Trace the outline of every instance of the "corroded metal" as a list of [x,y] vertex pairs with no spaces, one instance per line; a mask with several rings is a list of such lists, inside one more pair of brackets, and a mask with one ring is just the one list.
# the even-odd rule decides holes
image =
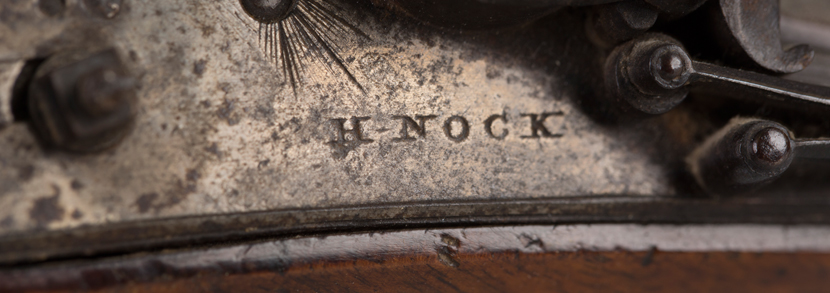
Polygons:
[[809,45],[800,45],[784,49],[781,40],[779,25],[779,0],[719,0],[720,11],[734,39],[748,56],[757,64],[765,69],[780,73],[791,73],[800,71],[810,64],[814,56],[814,52]]
[[[677,40],[662,34],[648,34],[616,47],[606,60],[604,67],[605,84],[609,92],[608,102],[620,107],[631,108],[649,114],[663,114],[674,108],[685,99],[688,94],[688,90],[685,86],[693,71],[691,59]],[[665,74],[664,63],[667,61],[676,65],[668,64],[668,67],[677,66],[669,74]]]
[[[649,92],[685,91],[687,73],[692,74],[689,101],[659,110],[663,115],[611,124],[605,122],[617,108],[608,103],[602,67],[611,51],[592,42],[585,30],[590,8],[556,9],[573,1],[537,1],[538,7],[491,30],[473,31],[436,27],[390,1],[297,0],[280,7],[275,17],[258,17],[236,1],[101,1],[118,4],[118,10],[90,10],[89,1],[69,1],[59,9],[36,8],[47,1],[19,0],[0,7],[0,101],[0,230],[0,264],[9,265],[203,245],[219,242],[351,231],[479,225],[590,223],[714,223],[827,224],[826,171],[816,172],[802,164],[766,190],[732,201],[693,198],[705,194],[687,171],[683,158],[735,115],[762,115],[815,137],[827,129],[824,117],[766,107],[771,100],[792,98],[794,82],[690,60],[677,40],[640,52],[639,67],[617,66],[614,71],[636,76],[612,81],[657,82],[624,85]],[[136,120],[131,134],[119,145],[96,155],[82,155],[43,148],[14,107],[27,99],[14,90],[44,60],[80,48],[97,48],[111,45],[137,80]],[[761,106],[716,100],[699,88],[715,88],[724,94],[762,92]],[[686,1],[676,12],[656,1],[645,1],[661,10],[660,21],[671,21],[696,9],[703,1]],[[649,7],[633,33],[613,42],[635,37],[657,22]],[[822,87],[807,87],[808,96],[822,95]],[[582,4],[615,2],[599,0]],[[515,5],[519,1],[495,1]]]
[[775,122],[766,120],[737,117],[709,138],[687,158],[691,171],[700,185],[714,195],[735,195],[755,190],[771,182],[781,176],[790,166],[794,159],[830,159],[830,139],[794,139],[789,129]]
[[[830,103],[830,87],[803,83],[752,72],[691,60],[688,53],[677,40],[662,34],[647,34],[619,46],[607,57],[605,65],[605,84],[609,91],[608,104],[631,108],[650,114],[663,114],[674,108],[685,99],[690,90],[713,94],[726,95],[730,98],[739,98],[780,104],[792,111],[807,112],[813,111],[812,106],[827,107]],[[620,100],[627,102],[621,105]]]
[[105,50],[91,54],[72,54],[81,56],[76,59],[66,56],[53,57],[40,66],[29,86],[26,96],[18,98],[26,100],[28,119],[38,137],[46,146],[80,152],[95,152],[114,146],[127,135],[135,114],[135,105],[134,80],[123,66],[115,50]]
[[825,212],[830,207],[820,189],[818,192],[801,194],[798,200],[782,198],[736,198],[716,200],[689,198],[669,198],[636,196],[572,197],[553,199],[519,200],[515,199],[422,203],[386,203],[328,208],[291,209],[262,212],[246,212],[122,222],[55,231],[41,231],[5,236],[0,243],[0,267],[101,256],[124,255],[139,251],[153,251],[164,249],[184,248],[273,237],[285,238],[336,233],[370,231],[387,231],[393,229],[426,229],[504,225],[546,224],[554,225],[588,223],[685,224],[699,224],[720,225],[734,223],[754,224],[815,225],[830,225],[830,216]]
[[778,123],[756,119],[736,118],[704,142],[701,147],[691,154],[688,160],[692,171],[696,179],[708,192],[718,195],[732,195],[748,192],[758,188],[781,176],[783,172],[787,170],[795,157],[793,150],[795,144],[787,129]]
[[[385,12],[372,6],[319,0],[303,0],[289,17],[272,25],[262,25],[244,12],[238,1],[123,3],[118,16],[111,19],[92,17],[78,7],[68,6],[60,18],[46,16],[20,3],[2,8],[15,16],[1,24],[4,38],[17,38],[18,43],[1,42],[0,57],[24,60],[68,50],[70,45],[88,42],[112,44],[124,58],[127,66],[138,77],[137,114],[133,131],[118,147],[93,157],[43,150],[24,124],[16,123],[0,131],[0,141],[15,146],[0,148],[0,234],[22,233],[36,229],[52,230],[154,218],[378,203],[478,199],[520,199],[563,196],[620,194],[650,196],[675,194],[663,164],[649,158],[663,126],[605,128],[580,111],[582,97],[594,95],[593,75],[583,64],[593,63],[593,47],[582,34],[582,14],[569,11],[531,27],[504,32],[450,33],[425,28],[404,18],[383,18]],[[50,43],[43,51],[31,50]]]

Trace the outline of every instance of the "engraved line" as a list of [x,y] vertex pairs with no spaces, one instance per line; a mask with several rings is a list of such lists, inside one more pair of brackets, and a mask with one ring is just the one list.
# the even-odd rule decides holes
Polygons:
[[314,29],[307,27],[308,21],[306,15],[298,14],[297,18],[301,20],[298,25],[303,28],[301,31],[303,39],[308,43],[312,44],[311,49],[317,57],[318,61],[324,64],[327,71],[333,74],[336,74],[336,72],[332,66],[327,56],[321,53],[322,47],[317,41],[310,36],[309,31]]
[[280,50],[283,67],[284,74],[288,77],[294,91],[295,96],[297,95],[296,82],[293,74],[293,70],[291,67],[291,63],[287,61],[290,59],[289,53],[288,42],[284,27],[281,23],[278,27],[278,36],[280,44],[281,50]]
[[344,26],[338,26],[336,21],[323,12],[317,9],[312,6],[308,6],[303,3],[301,10],[310,16],[314,18],[315,22],[322,24],[326,29],[327,33],[331,33],[335,35],[348,33],[350,32],[342,27]]
[[[277,67],[282,69],[282,75],[291,86],[296,97],[300,87],[305,84],[304,79],[319,84],[319,74],[310,76],[310,62],[320,62],[326,69],[326,74],[339,75],[338,71],[342,71],[349,82],[355,85],[362,93],[367,94],[365,89],[348,67],[339,52],[344,50],[343,43],[344,38],[355,37],[369,39],[368,35],[334,12],[344,10],[333,2],[318,0],[298,0],[296,8],[288,17],[274,24],[259,23],[259,28],[247,27],[257,33],[257,41],[265,53],[266,59]],[[233,14],[244,23],[237,12]]]
[[[296,20],[303,17],[303,15],[298,13],[294,15],[291,19],[292,25],[295,29],[297,33],[298,46],[304,48],[303,56],[311,59],[314,61],[322,61],[314,56],[316,55],[318,56],[322,54],[317,50],[318,46],[314,43],[308,35],[308,29],[302,24]],[[318,83],[317,76],[316,74],[306,74],[311,78],[313,82]],[[322,63],[325,65],[325,62]]]
[[[312,30],[311,33],[321,44],[327,53],[333,58],[335,62],[346,74],[350,81],[356,85],[365,95],[366,91],[363,87],[345,65],[345,64],[339,55],[330,48],[327,43],[324,42],[318,33],[314,30]],[[304,21],[304,19],[299,19],[300,21]]]
[[[306,12],[309,21],[318,24],[318,31],[321,35],[325,41],[333,46],[337,50],[342,50],[343,48],[335,40],[337,36],[341,36],[346,35],[350,33],[350,31],[343,29],[343,26],[338,26],[336,22],[331,20],[326,19],[328,16],[313,8],[309,8]],[[321,30],[319,27],[326,28]]]
[[300,74],[306,75],[308,72],[307,68],[302,59],[307,57],[306,52],[302,49],[298,35],[297,28],[294,21],[295,17],[293,15],[285,20],[285,24],[288,30],[290,30],[291,41],[290,44],[292,51],[294,65],[297,70],[298,74],[298,85],[302,85],[303,81]]
[[349,23],[344,19],[335,14],[335,13],[322,5],[318,1],[314,0],[307,0],[310,6],[315,6],[321,11],[326,13],[329,17],[334,19],[341,24],[351,29],[355,33],[356,33],[364,38],[369,39],[369,36],[356,27]]

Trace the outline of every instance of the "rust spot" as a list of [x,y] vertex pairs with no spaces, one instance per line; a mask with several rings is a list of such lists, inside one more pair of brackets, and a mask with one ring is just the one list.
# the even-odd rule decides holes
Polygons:
[[461,244],[460,240],[448,234],[442,234],[441,237],[441,241],[445,244],[452,247],[458,248]]
[[265,159],[267,160],[260,161],[258,164],[258,168],[260,169],[266,167],[267,167],[270,162],[270,159]]
[[56,185],[52,185],[54,192],[53,196],[41,198],[35,201],[34,205],[29,212],[29,218],[36,222],[37,226],[42,227],[47,225],[52,222],[57,221],[62,219],[65,212],[64,208],[60,206],[59,202],[60,190]]
[[18,177],[20,181],[26,182],[32,179],[33,178],[35,169],[33,165],[26,165],[19,168],[18,169]]
[[177,204],[186,199],[188,195],[194,193],[196,190],[196,180],[200,177],[199,173],[194,170],[190,170],[186,176],[187,180],[186,182],[178,180],[176,187],[172,188],[172,189],[165,193],[165,201],[157,203],[154,207],[157,210],[173,206]]
[[218,148],[217,144],[214,141],[209,147],[205,148],[206,151],[220,158],[222,157],[222,153]]
[[0,222],[0,227],[10,227],[14,224],[14,220],[12,216],[7,216],[1,221]]
[[239,118],[234,115],[233,114],[235,108],[235,104],[233,100],[225,99],[221,107],[216,111],[216,115],[220,118],[226,120],[229,125],[233,126],[239,122]]
[[499,69],[491,65],[489,65],[485,67],[485,71],[487,79],[493,79],[500,78],[503,74],[502,70]]
[[191,182],[195,182],[196,181],[201,177],[200,173],[196,170],[195,169],[191,169],[187,171],[186,177],[187,181]]
[[530,235],[523,233],[518,236],[518,237],[526,249],[527,248],[532,246],[536,246],[542,249],[544,249],[544,243],[538,236],[534,235]]
[[453,258],[453,256],[454,252],[447,247],[443,246],[437,249],[438,256],[438,260],[443,264],[452,267],[459,267],[460,263]]
[[448,234],[440,234],[441,242],[446,245],[436,248],[438,255],[438,260],[443,264],[452,267],[459,267],[459,262],[453,258],[457,254],[457,250],[461,244],[460,240]]
[[135,201],[135,205],[137,206],[140,213],[145,213],[150,210],[153,206],[153,202],[159,197],[158,193],[152,192],[154,193],[147,193],[142,195]]
[[332,152],[331,154],[334,159],[338,160],[342,160],[346,158],[350,152],[356,150],[361,144],[360,142],[348,141],[348,142],[336,144],[329,144],[332,148]]
[[76,220],[81,218],[83,217],[83,213],[80,210],[76,209],[75,209],[71,215],[72,218]]
[[189,170],[186,175],[186,180],[177,179],[176,185],[163,193],[163,197],[158,193],[154,192],[141,195],[134,203],[137,206],[140,213],[145,213],[151,210],[156,211],[173,206],[186,199],[188,195],[196,191],[196,181],[202,176],[195,170]]
[[84,184],[77,179],[73,179],[70,184],[72,189],[76,191],[78,191],[84,188]]
[[203,59],[199,59],[201,60],[196,61],[193,66],[193,73],[199,77],[201,77],[204,72],[205,72],[207,60]]
[[202,36],[206,38],[209,37],[216,31],[214,27],[212,26],[207,25],[203,25],[200,27],[202,34]]

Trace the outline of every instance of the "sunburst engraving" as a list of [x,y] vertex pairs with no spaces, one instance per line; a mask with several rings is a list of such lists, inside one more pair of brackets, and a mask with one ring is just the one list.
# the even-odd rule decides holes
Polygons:
[[360,39],[370,39],[366,34],[338,14],[343,8],[324,0],[240,0],[241,7],[248,15],[259,23],[258,33],[260,45],[271,62],[281,69],[286,81],[291,85],[295,95],[303,83],[303,77],[314,79],[314,74],[308,74],[309,62],[319,62],[331,73],[342,72],[351,83],[365,93],[365,89],[358,81],[347,65],[340,53],[345,49],[342,45],[345,36],[355,36]]

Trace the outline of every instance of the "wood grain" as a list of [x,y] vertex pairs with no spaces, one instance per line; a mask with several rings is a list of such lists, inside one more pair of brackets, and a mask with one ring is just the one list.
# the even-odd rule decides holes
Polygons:
[[735,253],[729,252],[689,253],[606,251],[526,254],[522,253],[505,253],[456,256],[457,267],[448,266],[435,257],[409,257],[336,263],[319,263],[291,268],[287,270],[226,276],[209,274],[182,279],[143,284],[129,284],[115,288],[108,288],[99,292],[656,292],[826,292],[830,282],[827,278],[830,255],[805,253]]

